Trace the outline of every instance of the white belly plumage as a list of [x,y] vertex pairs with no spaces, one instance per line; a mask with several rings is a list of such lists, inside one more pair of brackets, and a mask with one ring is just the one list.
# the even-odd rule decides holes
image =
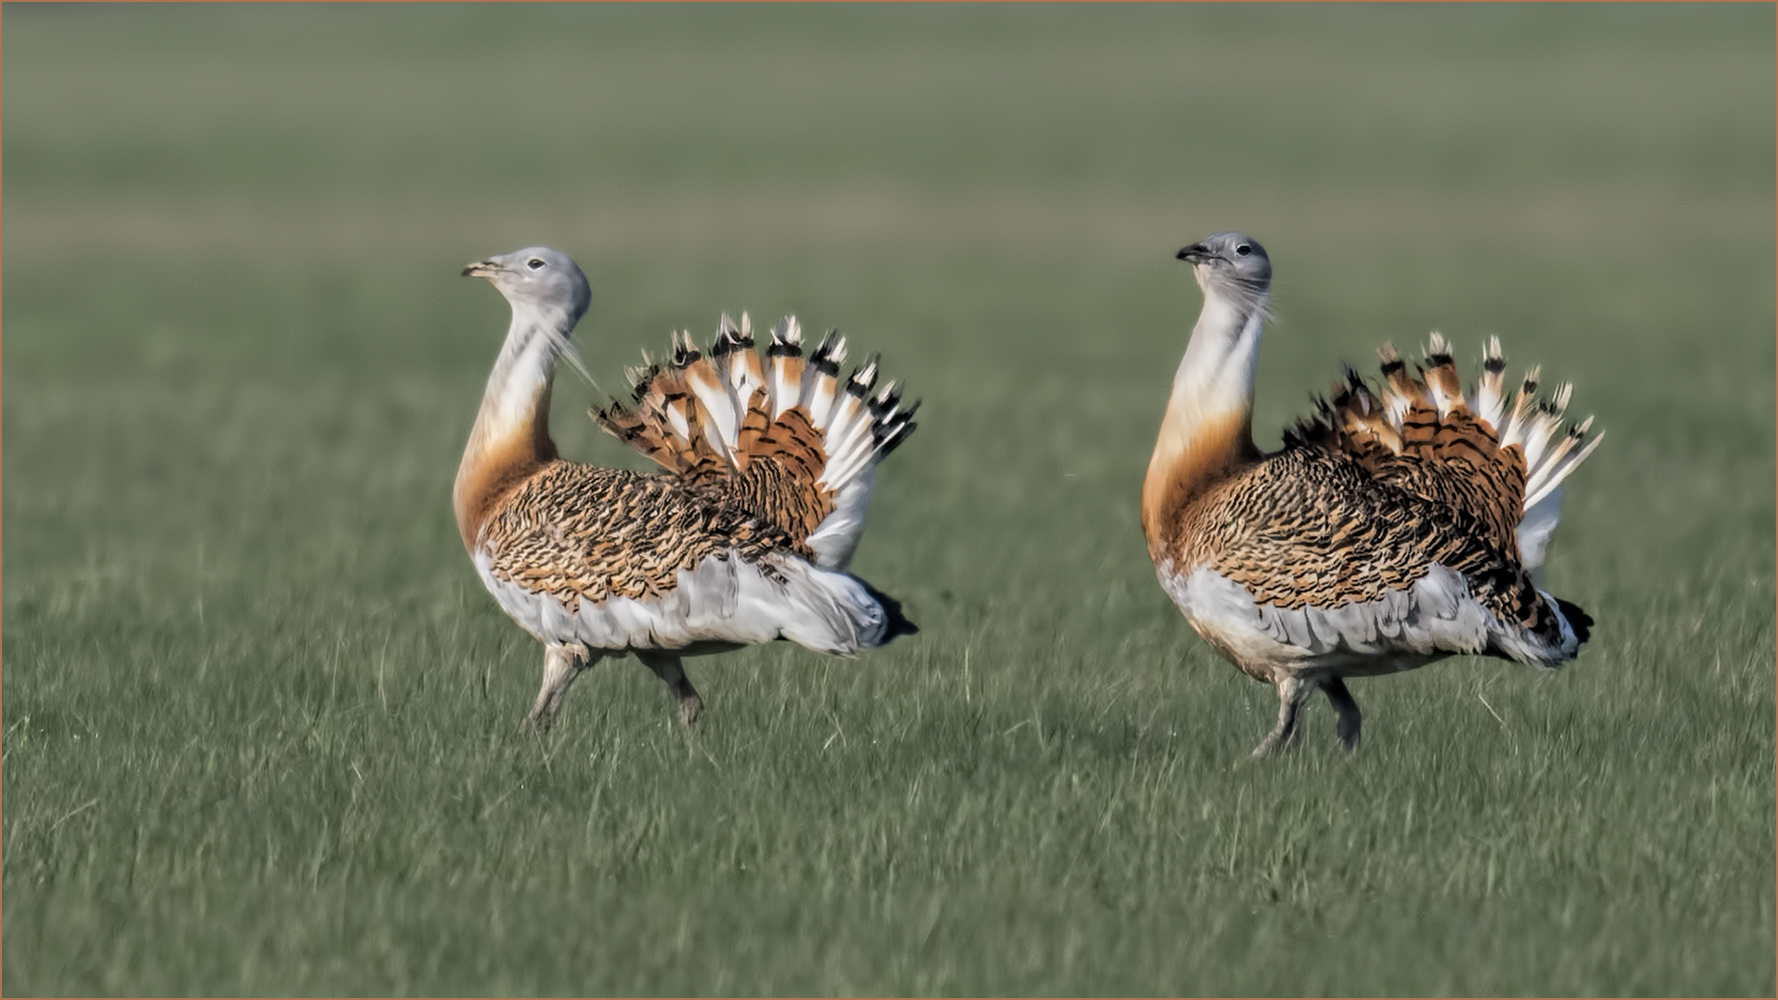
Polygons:
[[785,578],[782,583],[770,579],[737,556],[707,558],[692,570],[680,572],[675,589],[659,598],[640,600],[614,596],[601,604],[583,600],[572,610],[555,596],[533,592],[492,574],[490,557],[484,549],[472,557],[481,580],[503,610],[534,637],[547,644],[578,643],[595,650],[677,650],[700,653],[785,639],[824,653],[845,656],[882,642],[889,627],[887,612],[856,579],[844,573],[822,570],[790,557],[782,558],[772,567]]
[[1162,586],[1195,629],[1247,663],[1294,668],[1332,667],[1345,674],[1383,673],[1415,667],[1447,655],[1481,653],[1492,647],[1520,661],[1550,667],[1572,658],[1579,643],[1565,624],[1561,645],[1551,647],[1520,627],[1503,623],[1475,600],[1461,574],[1435,563],[1424,576],[1406,589],[1388,591],[1375,600],[1350,602],[1333,608],[1306,607],[1291,609],[1257,603],[1245,588],[1203,565],[1183,574],[1166,565],[1157,568]]

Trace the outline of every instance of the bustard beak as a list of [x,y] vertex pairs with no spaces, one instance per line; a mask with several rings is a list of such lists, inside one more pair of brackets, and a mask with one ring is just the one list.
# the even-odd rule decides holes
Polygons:
[[1202,243],[1195,243],[1179,250],[1176,255],[1176,259],[1188,261],[1195,265],[1200,261],[1218,256]]
[[474,276],[486,278],[490,278],[501,269],[497,263],[487,260],[466,265],[461,272],[461,276]]

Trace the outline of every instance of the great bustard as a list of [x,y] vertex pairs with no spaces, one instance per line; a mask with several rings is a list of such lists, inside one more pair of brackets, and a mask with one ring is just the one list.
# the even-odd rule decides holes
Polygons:
[[1301,705],[1319,687],[1337,712],[1337,733],[1349,750],[1360,742],[1360,711],[1342,679],[1408,670],[1452,654],[1484,654],[1552,668],[1574,658],[1592,623],[1582,610],[1539,589],[1534,577],[1559,516],[1560,485],[1601,440],[1586,438],[1591,419],[1556,436],[1570,386],[1539,403],[1534,368],[1515,397],[1503,392],[1504,362],[1497,339],[1489,340],[1478,383],[1464,395],[1446,342],[1433,333],[1417,379],[1388,345],[1380,350],[1383,380],[1375,393],[1349,368],[1329,401],[1286,433],[1281,451],[1262,455],[1250,437],[1254,373],[1272,270],[1261,244],[1240,233],[1218,233],[1177,253],[1191,264],[1205,300],[1177,373],[1143,487],[1141,521],[1160,582],[1195,631],[1239,670],[1276,688],[1280,703],[1276,725],[1252,753],[1256,758],[1294,740]]
[[601,658],[633,653],[670,687],[686,725],[698,719],[703,703],[685,674],[681,659],[784,638],[828,654],[850,655],[911,630],[895,603],[843,571],[859,539],[876,463],[915,428],[894,384],[875,392],[876,362],[840,381],[845,342],[830,334],[805,362],[798,323],[788,316],[774,328],[765,367],[755,353],[747,317],[737,326],[725,317],[707,357],[676,333],[671,364],[634,370],[634,408],[615,404],[593,415],[605,429],[636,446],[668,471],[646,474],[560,460],[548,429],[549,400],[556,361],[573,350],[567,337],[590,303],[586,278],[569,256],[536,246],[471,264],[462,274],[487,278],[510,302],[513,317],[457,473],[453,494],[456,521],[478,574],[503,610],[545,646],[542,687],[526,720],[547,730],[576,674]]

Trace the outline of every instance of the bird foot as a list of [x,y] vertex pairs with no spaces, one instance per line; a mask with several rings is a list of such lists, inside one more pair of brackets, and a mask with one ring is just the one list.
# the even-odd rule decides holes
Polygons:
[[1263,759],[1276,753],[1281,747],[1281,741],[1270,735],[1262,741],[1243,759],[1247,761],[1255,761]]

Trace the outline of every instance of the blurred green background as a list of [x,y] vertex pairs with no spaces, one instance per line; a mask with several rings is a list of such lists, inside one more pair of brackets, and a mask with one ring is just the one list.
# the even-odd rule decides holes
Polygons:
[[[1772,993],[1774,989],[1774,10],[1747,6],[7,6],[4,12],[4,992],[9,993],[1285,993]],[[1198,643],[1154,583],[1135,518],[1141,470],[1199,297],[1173,250],[1229,227],[1264,240],[1278,272],[1254,422],[1263,446],[1347,360],[1442,329],[1469,359],[1497,331],[1515,367],[1539,361],[1610,434],[1572,483],[1546,582],[1600,621],[1581,659],[1558,674],[1467,658],[1355,688],[1368,718],[1363,752],[1344,758],[1319,707],[1298,753],[1254,767],[1229,766],[1269,727],[1275,701]],[[595,288],[578,336],[599,390],[566,373],[555,394],[556,439],[570,457],[640,466],[580,415],[677,326],[707,337],[722,309],[842,328],[925,401],[919,433],[886,464],[855,571],[902,600],[924,631],[850,663],[779,645],[691,663],[710,710],[697,734],[680,732],[659,682],[628,660],[583,677],[546,742],[513,731],[537,684],[539,650],[481,592],[450,523],[449,482],[507,315],[494,291],[455,276],[464,262],[537,242],[575,255]]]

